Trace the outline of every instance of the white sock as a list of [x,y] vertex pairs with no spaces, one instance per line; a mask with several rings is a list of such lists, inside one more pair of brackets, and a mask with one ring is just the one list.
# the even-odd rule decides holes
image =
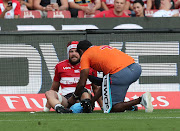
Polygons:
[[45,112],[49,112],[51,110],[49,108],[45,107],[44,107],[43,111]]
[[57,107],[64,107],[60,104],[56,104],[54,108],[55,110],[56,108]]

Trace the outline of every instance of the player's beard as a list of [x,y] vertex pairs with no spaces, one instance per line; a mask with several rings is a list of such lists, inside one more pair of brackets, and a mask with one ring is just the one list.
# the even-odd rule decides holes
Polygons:
[[69,63],[70,61],[71,65],[75,65],[79,63],[80,61],[80,59],[79,59],[75,61],[72,61],[69,57]]

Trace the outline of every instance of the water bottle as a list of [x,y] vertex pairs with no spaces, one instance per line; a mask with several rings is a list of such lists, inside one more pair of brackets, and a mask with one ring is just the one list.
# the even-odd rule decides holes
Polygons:
[[[50,4],[54,4],[57,3],[56,0],[51,0],[50,3]],[[51,10],[54,11],[55,11],[55,9]]]
[[56,0],[51,0],[50,3],[51,4],[57,3]]

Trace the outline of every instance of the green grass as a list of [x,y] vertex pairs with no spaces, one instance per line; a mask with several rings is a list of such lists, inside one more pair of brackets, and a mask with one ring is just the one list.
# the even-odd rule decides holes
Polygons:
[[133,112],[129,111],[124,113],[117,113],[103,114],[100,110],[93,113],[89,114],[58,114],[54,112],[45,113],[43,112],[30,113],[28,112],[0,112],[0,131],[180,131],[180,109],[177,110],[156,110],[152,113],[145,113],[144,110],[140,110],[137,112]]

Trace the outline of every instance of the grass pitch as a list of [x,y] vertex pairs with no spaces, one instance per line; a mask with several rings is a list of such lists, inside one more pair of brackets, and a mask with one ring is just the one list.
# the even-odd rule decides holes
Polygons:
[[134,112],[130,111],[122,113],[115,113],[105,114],[100,111],[96,111],[90,114],[58,114],[55,112],[51,112],[47,113],[41,112],[32,113],[26,112],[0,112],[0,131],[180,131],[180,109],[177,110],[156,110],[152,113],[145,113],[144,110],[139,110],[138,112]]

